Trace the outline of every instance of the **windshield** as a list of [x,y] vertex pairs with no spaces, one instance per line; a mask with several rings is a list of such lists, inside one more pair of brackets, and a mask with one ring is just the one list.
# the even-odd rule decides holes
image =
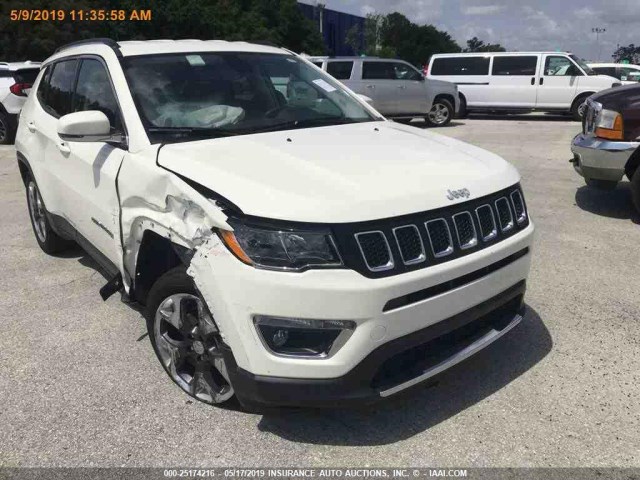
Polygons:
[[581,67],[587,75],[597,75],[599,74],[586,64],[583,60],[576,56],[572,54],[573,55],[569,55],[571,59]]
[[219,53],[194,53],[130,57],[124,59],[124,70],[140,114],[150,137],[153,142],[196,137],[212,138],[280,130],[371,121],[377,120],[336,81],[293,55],[223,52]]

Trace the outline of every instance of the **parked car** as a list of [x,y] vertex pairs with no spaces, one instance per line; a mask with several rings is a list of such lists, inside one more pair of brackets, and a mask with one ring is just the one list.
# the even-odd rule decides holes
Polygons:
[[594,95],[588,99],[583,125],[583,131],[573,139],[571,148],[573,155],[572,163],[576,171],[585,178],[587,185],[605,189],[613,189],[625,174],[631,182],[632,198],[636,209],[640,212],[640,175],[638,167],[640,162],[640,84],[633,84],[606,90]]
[[428,78],[435,78],[457,83],[460,92],[461,102],[460,112],[462,116],[471,111],[511,111],[533,110],[553,112],[569,112],[574,119],[580,121],[585,100],[593,93],[621,84],[618,79],[604,75],[598,75],[576,56],[570,53],[548,52],[522,52],[514,53],[496,52],[494,53],[457,53],[432,55],[428,70]]
[[459,98],[457,88],[453,83],[436,80],[426,80],[420,71],[408,63],[400,60],[384,59],[373,57],[310,57],[309,60],[341,82],[353,91],[371,98],[375,108],[385,116],[399,120],[410,120],[417,117],[423,118],[430,126],[443,126],[448,124],[455,115],[459,107]]
[[18,115],[27,97],[29,91],[39,71],[39,63],[27,61],[16,63],[0,62],[0,144],[7,144],[12,143],[14,138],[18,120]]
[[640,66],[631,64],[609,63],[588,63],[588,66],[598,74],[607,75],[619,79],[622,84],[631,84],[640,81]]
[[218,405],[235,396],[248,409],[269,405],[340,405],[379,400],[421,383],[484,348],[514,328],[523,318],[523,298],[530,265],[533,231],[516,169],[500,157],[460,141],[387,120],[333,78],[287,50],[242,42],[181,40],[115,42],[92,40],[66,46],[47,59],[22,112],[16,140],[18,163],[27,194],[27,204],[36,241],[45,253],[61,252],[76,240],[109,274],[110,281],[99,291],[104,299],[117,292],[142,306],[152,346],[167,375],[184,391],[202,401]]

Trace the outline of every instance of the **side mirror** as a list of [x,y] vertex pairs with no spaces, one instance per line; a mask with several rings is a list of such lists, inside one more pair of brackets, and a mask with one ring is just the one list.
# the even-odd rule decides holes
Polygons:
[[58,120],[57,129],[58,135],[62,140],[74,142],[122,142],[122,134],[112,134],[109,120],[103,112],[95,110],[71,113],[63,116]]
[[368,105],[373,106],[373,100],[369,97],[365,95],[361,94],[357,94],[357,95],[359,98],[361,100],[367,103]]

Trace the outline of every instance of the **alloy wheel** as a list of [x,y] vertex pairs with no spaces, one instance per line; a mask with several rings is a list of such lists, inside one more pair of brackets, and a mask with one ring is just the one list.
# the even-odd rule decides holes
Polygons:
[[41,243],[45,243],[47,238],[46,221],[46,216],[44,207],[41,196],[35,182],[30,181],[28,185],[28,204],[32,223],[37,236]]
[[577,110],[579,116],[582,117],[584,116],[585,111],[587,104],[585,100],[584,102],[580,104]]
[[431,109],[428,113],[428,117],[431,122],[437,125],[441,125],[445,123],[449,118],[449,109],[443,104],[439,103],[435,103]]
[[154,331],[157,350],[162,363],[173,380],[186,392],[204,402],[215,404],[224,402],[234,395],[220,347],[220,336],[214,321],[200,298],[193,294],[172,294],[162,301],[156,311],[154,319]]

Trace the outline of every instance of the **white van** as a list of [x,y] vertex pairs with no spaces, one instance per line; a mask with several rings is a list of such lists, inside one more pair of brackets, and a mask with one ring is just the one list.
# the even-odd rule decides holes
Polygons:
[[586,98],[597,91],[620,85],[619,79],[604,75],[599,75],[573,54],[564,52],[495,52],[493,53],[468,53],[436,54],[431,57],[427,75],[430,78],[449,81],[457,84],[460,94],[460,117],[469,111],[480,110],[520,110],[563,111],[570,112],[573,118],[579,122]]

